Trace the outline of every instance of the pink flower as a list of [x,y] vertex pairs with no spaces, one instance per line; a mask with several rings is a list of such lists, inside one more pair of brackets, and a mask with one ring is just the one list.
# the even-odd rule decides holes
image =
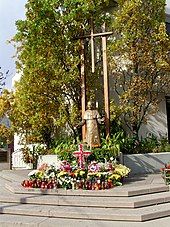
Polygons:
[[60,168],[62,171],[70,172],[72,169],[69,163],[65,160],[63,161],[62,162]]
[[44,171],[48,169],[48,167],[49,167],[47,163],[44,163],[37,168],[37,169],[41,171]]
[[88,167],[88,170],[92,172],[96,172],[99,171],[100,167],[99,166],[97,163],[98,162],[93,161]]

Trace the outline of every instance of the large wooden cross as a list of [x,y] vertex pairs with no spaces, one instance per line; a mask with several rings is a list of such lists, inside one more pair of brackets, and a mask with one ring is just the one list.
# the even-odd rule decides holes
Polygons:
[[[103,62],[103,66],[104,86],[104,96],[105,116],[106,136],[107,139],[110,135],[110,110],[109,103],[110,105],[109,98],[109,81],[107,67],[107,36],[108,36],[114,33],[112,32],[106,32],[105,28],[105,24],[103,24],[101,33],[96,33],[95,35],[94,30],[93,23],[91,23],[91,33],[90,35],[86,35],[79,37],[79,38],[81,42],[81,82],[82,80],[81,87],[81,91],[82,97],[81,95],[82,112],[82,116],[83,118],[86,108],[86,85],[85,68],[85,64],[84,45],[84,41],[86,38],[90,38],[91,42],[91,49],[92,73],[96,72],[95,71],[95,67],[94,40],[95,37],[102,37],[102,48]],[[82,132],[83,141],[85,138],[85,127],[83,127]]]

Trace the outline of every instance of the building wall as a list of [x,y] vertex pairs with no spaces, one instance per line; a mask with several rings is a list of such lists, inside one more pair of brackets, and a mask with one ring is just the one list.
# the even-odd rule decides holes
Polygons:
[[[142,126],[140,132],[140,136],[145,137],[150,134],[153,134],[160,138],[161,137],[168,137],[168,126],[167,117],[166,102],[166,98],[164,97],[163,96],[162,101],[159,105],[159,111],[155,114],[153,116],[149,116],[148,122],[147,124]],[[169,33],[170,35],[170,13],[169,15],[170,9],[168,8],[166,16],[166,21],[167,33]]]
[[167,137],[168,133],[167,119],[166,104],[166,100],[164,97],[162,101],[159,105],[159,110],[156,114],[148,116],[148,120],[147,124],[146,124],[141,127],[140,134],[141,137],[145,137],[150,135],[152,134],[158,137],[158,138]]

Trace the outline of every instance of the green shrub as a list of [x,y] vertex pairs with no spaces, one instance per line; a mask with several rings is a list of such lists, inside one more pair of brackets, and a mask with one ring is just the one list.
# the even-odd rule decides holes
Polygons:
[[[157,137],[153,135],[149,137],[145,138],[143,138],[139,141],[136,137],[126,137],[124,131],[120,131],[111,136],[111,138],[107,139],[102,138],[101,141],[101,147],[99,148],[93,148],[92,150],[92,154],[88,157],[87,161],[90,162],[95,159],[98,162],[102,162],[109,161],[111,157],[116,159],[119,157],[120,153],[121,152],[125,154],[148,153],[152,153],[165,152],[170,152],[170,145],[168,142],[167,138],[158,139]],[[76,158],[73,156],[73,152],[77,150],[78,150],[78,143],[75,143],[73,139],[70,137],[71,138],[66,138],[60,139],[56,141],[55,146],[53,150],[55,154],[57,154],[60,160],[66,160],[70,163],[75,162]],[[84,150],[88,150],[89,149],[85,146],[84,145]]]
[[57,140],[55,145],[54,152],[56,154],[57,154],[60,160],[66,160],[70,163],[72,163],[76,158],[74,157],[72,153],[78,149],[78,144],[75,144],[72,138],[65,138]]
[[105,160],[109,161],[111,157],[116,158],[119,156],[123,146],[125,140],[125,136],[123,132],[121,131],[116,133],[110,138],[108,139],[102,139],[101,148],[94,148],[92,151],[92,153],[88,158],[89,161],[94,160],[98,161],[99,162],[104,162]]
[[170,151],[170,146],[168,142],[167,138],[164,138],[158,139],[156,136],[152,135],[150,137],[142,138],[140,141],[138,140],[134,137],[128,137],[126,138],[122,147],[123,147],[121,151],[125,154],[145,153],[153,153],[166,152]]

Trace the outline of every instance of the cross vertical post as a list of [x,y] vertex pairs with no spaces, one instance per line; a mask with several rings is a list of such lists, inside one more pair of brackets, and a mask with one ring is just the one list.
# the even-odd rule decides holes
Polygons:
[[94,32],[94,28],[93,21],[91,18],[91,59],[92,69],[92,73],[96,72],[95,71],[95,53],[94,40],[94,36],[93,38]]
[[[106,137],[107,139],[110,135],[110,109],[109,92],[109,82],[107,66],[107,40],[106,36],[102,36],[102,44],[103,60],[103,68],[104,84],[104,96],[105,112],[105,119],[106,133]],[[105,30],[105,22],[102,27],[102,31],[104,34]]]
[[[102,37],[102,46],[103,62],[103,66],[104,86],[104,95],[105,115],[105,119],[106,133],[106,137],[107,139],[110,135],[110,110],[109,91],[109,81],[107,67],[107,36],[111,35],[114,33],[112,32],[106,32],[105,25],[106,24],[103,24],[101,33],[94,33],[94,29],[93,22],[91,22],[91,34],[84,35],[80,37],[76,37],[81,40],[81,87],[81,95],[82,113],[82,117],[83,117],[85,112],[86,106],[86,90],[85,71],[85,67],[84,40],[86,39],[90,39],[91,43],[91,51],[92,69],[92,73],[94,73],[95,69],[95,58],[94,38],[97,37]],[[85,140],[86,129],[84,125],[82,128],[82,138],[84,142]]]
[[[81,68],[81,98],[82,114],[82,118],[83,118],[86,108],[86,85],[85,70],[85,55],[84,50],[85,52],[84,47],[84,39],[82,39],[80,40],[81,44],[80,43],[81,47],[81,53],[80,58],[81,62],[80,60]],[[84,142],[85,139],[86,129],[84,124],[82,127],[82,138]]]

